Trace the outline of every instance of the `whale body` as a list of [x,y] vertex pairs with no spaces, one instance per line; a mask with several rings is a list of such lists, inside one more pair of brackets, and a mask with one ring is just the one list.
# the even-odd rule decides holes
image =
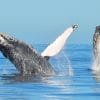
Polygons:
[[0,33],[0,50],[6,58],[8,58],[16,67],[20,72],[20,73],[25,74],[42,74],[46,75],[44,74],[49,75],[50,73],[50,75],[54,73],[54,71],[51,65],[47,60],[47,59],[44,58],[46,57],[43,57],[39,54],[29,45],[22,41],[16,39],[4,33]]
[[[55,73],[55,72],[48,59],[52,56],[54,56],[58,54],[61,50],[65,44],[66,41],[70,35],[77,27],[77,25],[74,25],[69,28],[63,33],[51,44],[44,50],[41,54],[37,53],[35,49],[26,43],[11,36],[5,33],[0,32],[0,50],[4,56],[12,62],[22,75],[33,75],[31,74],[36,75],[54,75]],[[55,50],[52,50],[53,49]]]
[[94,63],[92,69],[93,70],[97,72],[100,72],[100,26],[96,26],[95,32],[93,38],[93,43],[94,57]]

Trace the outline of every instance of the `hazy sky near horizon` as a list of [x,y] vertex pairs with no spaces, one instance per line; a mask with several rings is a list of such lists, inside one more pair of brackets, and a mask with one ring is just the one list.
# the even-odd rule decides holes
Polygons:
[[100,25],[100,0],[0,0],[0,31],[3,32],[7,32],[15,36],[20,39],[24,40],[32,44],[35,43],[50,43],[68,27],[74,24],[79,24],[79,28],[72,34],[68,41],[68,43],[79,43],[77,44],[84,43],[92,43],[92,39],[95,28],[98,25]]

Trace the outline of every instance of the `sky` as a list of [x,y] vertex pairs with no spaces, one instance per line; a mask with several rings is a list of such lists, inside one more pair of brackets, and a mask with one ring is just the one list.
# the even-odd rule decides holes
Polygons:
[[93,34],[97,25],[100,25],[100,0],[0,0],[0,31],[9,33],[14,36],[31,44],[38,43],[50,43],[57,38],[57,36],[61,34],[64,30],[74,24],[78,24],[79,26],[79,27],[71,36],[68,40],[67,42],[70,44],[92,44],[92,40]]

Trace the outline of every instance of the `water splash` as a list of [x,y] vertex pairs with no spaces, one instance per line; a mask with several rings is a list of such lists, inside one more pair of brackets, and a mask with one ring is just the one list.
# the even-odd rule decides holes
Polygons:
[[[54,57],[53,61],[50,62],[53,62],[54,67],[59,74],[59,76],[65,76],[63,75],[72,76],[74,75],[74,71],[72,67],[71,68],[71,63],[69,58],[68,57],[66,53],[67,52],[63,50],[60,54]],[[56,64],[56,65],[55,66],[55,64]]]
[[94,60],[92,67],[92,71],[93,77],[97,82],[100,82],[100,62],[98,57],[97,56]]
[[67,53],[66,56],[64,52],[63,51],[64,54],[63,55],[68,64],[67,64],[66,68],[68,65],[67,75],[69,76],[73,76],[74,75],[74,71],[71,65],[70,58],[69,60]]
[[93,63],[92,68],[93,71],[95,71],[97,72],[95,73],[100,72],[100,57],[98,56],[96,56]]

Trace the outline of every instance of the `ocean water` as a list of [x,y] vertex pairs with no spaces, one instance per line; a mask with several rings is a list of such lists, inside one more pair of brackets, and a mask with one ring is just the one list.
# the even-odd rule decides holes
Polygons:
[[[56,74],[55,76],[45,77],[39,78],[41,77],[22,77],[17,75],[18,72],[12,63],[11,63],[0,54],[0,100],[86,100],[84,99],[93,100],[99,100],[100,98],[100,79],[99,75],[94,75],[90,69],[92,67],[93,61],[92,45],[80,45],[72,44],[74,45],[69,45],[65,46],[65,47],[60,54],[50,59],[50,62],[54,68],[56,72]],[[37,44],[33,46],[40,52],[48,45],[45,44]]]

